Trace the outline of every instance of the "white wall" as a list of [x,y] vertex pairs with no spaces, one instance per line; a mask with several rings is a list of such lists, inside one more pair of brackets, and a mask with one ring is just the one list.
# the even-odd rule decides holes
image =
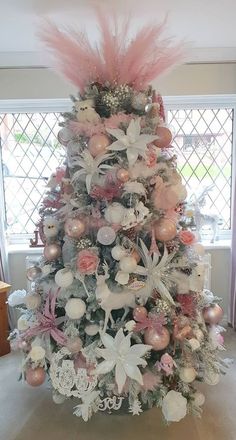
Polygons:
[[[165,96],[172,95],[217,94],[236,94],[236,63],[219,64],[204,64],[186,65],[179,67],[167,76],[155,82],[154,87]],[[68,97],[70,93],[76,94],[76,90],[53,72],[47,69],[35,68],[37,69],[0,69],[0,99],[19,99],[42,98],[61,98]],[[223,297],[223,306],[227,314],[229,291],[229,280],[230,248],[216,248],[209,251],[212,256],[212,291],[218,296]],[[23,254],[16,251],[9,254],[9,262],[11,282],[14,289],[26,287],[25,268],[25,261],[27,254],[26,250]]]

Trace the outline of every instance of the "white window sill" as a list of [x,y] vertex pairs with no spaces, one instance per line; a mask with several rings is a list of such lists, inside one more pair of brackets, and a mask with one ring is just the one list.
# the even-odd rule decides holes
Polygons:
[[30,248],[28,244],[24,244],[20,243],[22,244],[12,244],[7,246],[7,250],[8,254],[42,254],[44,248],[42,247],[34,247]]
[[[42,254],[43,252],[43,247],[35,247],[31,248],[26,244],[12,244],[7,247],[8,254]],[[201,243],[205,248],[207,250],[219,250],[230,249],[231,247],[231,240],[219,240],[212,243],[209,241],[204,241]]]

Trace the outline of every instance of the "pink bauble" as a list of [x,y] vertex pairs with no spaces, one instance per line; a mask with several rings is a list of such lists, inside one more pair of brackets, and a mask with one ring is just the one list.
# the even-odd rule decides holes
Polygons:
[[133,312],[133,316],[135,320],[139,322],[143,320],[147,317],[147,309],[145,307],[141,306],[138,306],[134,308]]
[[167,241],[172,240],[177,234],[176,226],[174,222],[172,220],[165,218],[161,218],[163,219],[158,220],[154,225],[155,236],[157,240],[164,241],[164,242]]
[[53,243],[45,246],[44,251],[44,256],[46,260],[51,261],[58,259],[61,255],[61,248],[58,244],[54,243]]
[[165,148],[169,146],[172,140],[172,134],[170,130],[166,127],[162,126],[158,126],[156,130],[156,135],[157,133],[158,137],[155,141],[152,142],[158,147],[161,148]]
[[129,175],[129,171],[123,168],[120,168],[117,172],[117,174],[116,175],[119,180],[124,183],[128,181],[130,176]]
[[212,305],[203,309],[203,317],[206,323],[214,325],[217,325],[221,320],[223,316],[223,309],[217,304],[213,304],[215,305]]
[[36,387],[42,385],[44,382],[46,377],[46,373],[43,367],[38,367],[34,369],[32,368],[28,368],[26,371],[26,380],[28,384],[34,387]]
[[27,279],[30,281],[34,281],[35,280],[40,276],[42,271],[41,270],[40,268],[36,266],[31,266],[33,267],[29,267],[26,272]]
[[145,344],[151,345],[153,350],[157,351],[161,351],[167,347],[170,341],[170,334],[168,330],[164,327],[162,329],[162,333],[159,333],[156,329],[152,328],[149,328],[145,330],[144,334],[144,338]]
[[74,239],[80,238],[83,234],[85,230],[85,222],[77,218],[70,218],[66,220],[65,225],[65,231],[67,235],[71,238],[76,238]]
[[92,136],[89,141],[88,146],[89,151],[93,157],[95,157],[106,152],[107,148],[111,143],[110,139],[104,134],[96,134]]
[[81,337],[75,337],[68,340],[66,346],[71,353],[74,354],[80,352],[80,351],[82,347],[82,342],[80,338]]

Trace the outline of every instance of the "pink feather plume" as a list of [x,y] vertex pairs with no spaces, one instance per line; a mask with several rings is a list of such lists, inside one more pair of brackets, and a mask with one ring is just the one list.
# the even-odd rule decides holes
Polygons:
[[46,21],[39,34],[40,38],[46,45],[54,57],[57,69],[75,85],[83,93],[84,88],[90,83],[95,82],[102,84],[108,82],[112,85],[119,84],[128,84],[138,90],[146,88],[149,83],[168,69],[179,62],[183,57],[183,44],[174,44],[172,39],[163,39],[161,37],[166,25],[166,20],[161,24],[150,26],[144,26],[136,35],[132,40],[128,40],[128,30],[130,26],[130,19],[125,20],[122,26],[118,26],[117,15],[109,15],[99,8],[95,8],[101,37],[99,44],[93,45],[86,34],[70,29],[59,30],[57,26],[50,21]]

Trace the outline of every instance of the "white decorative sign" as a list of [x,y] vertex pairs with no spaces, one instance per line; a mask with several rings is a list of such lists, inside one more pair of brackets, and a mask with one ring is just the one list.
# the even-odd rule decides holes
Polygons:
[[71,354],[69,350],[65,346],[63,348],[53,355],[51,361],[50,371],[50,375],[54,389],[56,389],[59,393],[68,397],[72,396],[75,397],[82,398],[89,393],[94,390],[97,384],[97,375],[89,375],[86,368],[78,368],[76,372],[74,365],[74,361],[69,359],[63,359],[68,358]]
[[107,397],[103,399],[100,400],[99,409],[99,411],[108,411],[108,413],[112,413],[110,412],[118,410],[121,408],[124,397],[116,396],[112,396],[114,397]]

